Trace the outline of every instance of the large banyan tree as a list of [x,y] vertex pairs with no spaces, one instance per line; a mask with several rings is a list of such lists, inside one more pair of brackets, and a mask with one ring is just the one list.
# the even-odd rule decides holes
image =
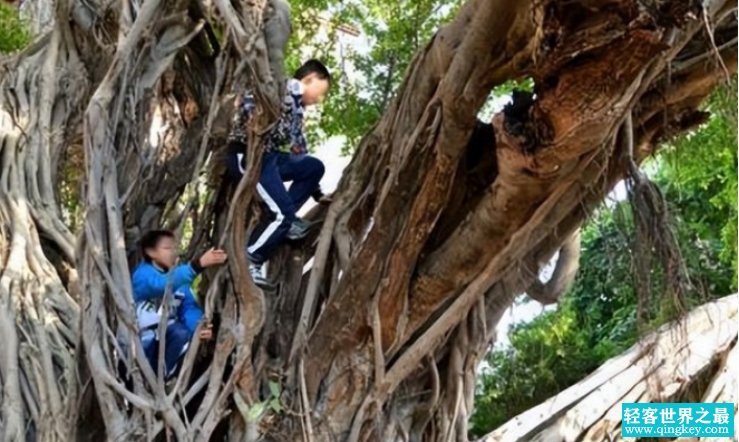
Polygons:
[[[668,138],[703,123],[708,114],[699,107],[714,87],[735,73],[737,64],[737,4],[726,0],[468,0],[416,55],[380,121],[362,138],[330,204],[307,214],[321,226],[306,241],[285,245],[270,264],[270,276],[280,283],[274,291],[262,292],[251,281],[244,252],[246,241],[261,212],[253,191],[260,160],[260,137],[275,118],[276,89],[262,30],[267,0],[131,0],[56,0],[51,4],[37,5],[54,13],[47,31],[23,51],[2,62],[0,109],[0,383],[3,397],[0,431],[4,440],[85,440],[466,441],[478,364],[495,336],[495,324],[517,294],[528,292],[542,302],[555,302],[573,273],[580,225],[619,180],[632,182],[637,220],[643,224],[642,253],[662,259],[662,274],[679,290],[682,271],[669,239],[658,194],[638,168]],[[188,225],[187,258],[216,243],[229,250],[229,265],[205,273],[198,291],[217,336],[212,342],[193,342],[177,380],[166,385],[147,363],[138,342],[129,274],[139,236],[148,229],[165,227],[181,231]],[[222,160],[231,98],[247,86],[256,91],[260,105],[252,126],[247,174],[238,185],[225,181]],[[476,118],[492,89],[510,80],[532,79],[534,94],[516,93],[511,104],[483,125]],[[540,282],[538,270],[554,256],[560,256],[552,280]]]

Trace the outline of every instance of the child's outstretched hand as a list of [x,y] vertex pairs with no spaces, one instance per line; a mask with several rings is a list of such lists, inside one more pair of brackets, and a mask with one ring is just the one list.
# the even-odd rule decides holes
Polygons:
[[227,260],[227,254],[221,249],[212,248],[205,252],[199,259],[199,264],[204,268],[222,264]]

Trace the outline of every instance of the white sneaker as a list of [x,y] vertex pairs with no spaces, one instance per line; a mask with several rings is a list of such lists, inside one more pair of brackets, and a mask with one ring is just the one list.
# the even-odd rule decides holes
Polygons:
[[291,224],[288,232],[286,236],[288,240],[299,240],[305,238],[310,232],[312,224],[306,222],[300,218],[296,218]]
[[274,284],[270,283],[263,275],[262,268],[263,264],[251,263],[249,265],[249,270],[252,278],[255,284],[260,287],[267,288],[274,288]]

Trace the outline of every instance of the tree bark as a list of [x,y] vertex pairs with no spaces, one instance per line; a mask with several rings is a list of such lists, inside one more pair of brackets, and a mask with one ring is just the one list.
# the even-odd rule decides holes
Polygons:
[[[718,0],[700,5],[692,1],[526,1],[472,0],[417,53],[398,92],[378,124],[362,139],[329,207],[319,207],[307,217],[321,223],[320,232],[299,244],[287,244],[270,263],[270,273],[281,283],[274,292],[264,293],[251,282],[243,249],[259,213],[252,191],[261,159],[260,136],[276,116],[276,89],[260,27],[266,1],[215,2],[210,10],[198,1],[97,3],[57,0],[53,30],[4,65],[0,109],[0,172],[1,330],[7,338],[0,370],[5,405],[0,424],[5,439],[67,440],[71,427],[84,439],[149,440],[168,435],[180,440],[229,440],[466,441],[477,366],[493,339],[496,323],[517,294],[541,287],[538,270],[560,250],[561,264],[539,300],[555,302],[571,277],[576,249],[568,241],[611,188],[669,137],[706,120],[698,106],[717,84],[736,71],[736,5]],[[187,222],[194,227],[186,258],[213,242],[229,249],[229,266],[206,274],[200,290],[206,314],[216,325],[216,341],[207,345],[194,341],[175,385],[165,385],[149,367],[138,344],[129,274],[137,240],[145,230],[165,225],[181,232]],[[223,151],[222,109],[247,83],[256,91],[260,107],[252,128],[248,175],[235,187],[225,181],[220,161]],[[65,224],[57,190],[64,183],[67,152],[84,151],[83,230],[73,233]],[[535,95],[520,94],[488,124],[479,124],[475,116],[492,89],[506,81],[533,78]],[[87,419],[77,412],[79,401],[99,413],[101,419]],[[224,41],[217,41],[213,27],[225,28]],[[282,412],[263,406],[278,401]]]

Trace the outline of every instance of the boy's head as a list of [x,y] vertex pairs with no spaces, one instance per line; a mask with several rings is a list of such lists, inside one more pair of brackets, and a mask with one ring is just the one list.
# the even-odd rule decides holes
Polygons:
[[294,74],[294,78],[301,82],[303,89],[303,102],[306,106],[318,104],[324,99],[330,87],[331,81],[331,76],[328,70],[324,64],[317,60],[312,59],[305,62]]
[[170,231],[164,230],[155,230],[147,233],[143,236],[140,242],[141,249],[144,259],[166,270],[170,269],[175,265],[177,257],[177,248],[174,234]]

